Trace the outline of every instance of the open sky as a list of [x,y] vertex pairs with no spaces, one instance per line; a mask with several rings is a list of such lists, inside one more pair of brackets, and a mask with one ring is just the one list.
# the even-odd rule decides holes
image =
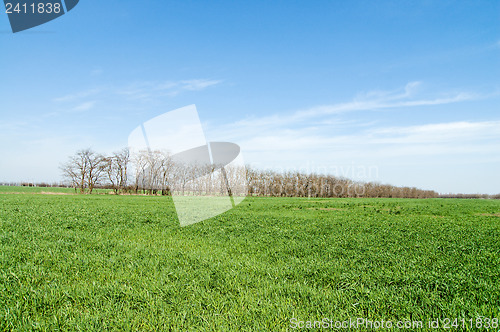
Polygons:
[[195,103],[209,141],[231,141],[240,145],[246,162],[254,167],[330,173],[355,179],[432,189],[442,193],[500,193],[500,1],[241,1],[81,0],[78,6],[62,17],[36,28],[13,34],[5,11],[0,12],[0,156],[0,181],[61,181],[59,165],[78,149],[89,147],[104,153],[126,147],[129,133],[141,123],[168,111]]

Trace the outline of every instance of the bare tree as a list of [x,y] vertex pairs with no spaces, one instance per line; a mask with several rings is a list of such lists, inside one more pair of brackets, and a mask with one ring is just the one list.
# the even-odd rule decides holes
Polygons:
[[106,158],[106,170],[107,176],[116,194],[120,191],[124,191],[127,184],[128,177],[128,173],[127,173],[130,156],[127,147],[117,152],[114,152],[111,157]]
[[88,149],[79,151],[73,156],[71,156],[66,164],[62,165],[61,169],[63,172],[63,176],[71,181],[74,188],[79,188],[80,192],[84,193],[87,186],[87,182],[88,170],[89,167],[88,162],[88,155],[92,152]]
[[81,193],[85,193],[87,189],[89,195],[102,178],[103,173],[106,167],[106,160],[102,155],[98,154],[90,149],[79,150],[74,156],[70,157],[68,162],[62,165],[61,168],[64,177],[70,180],[74,189],[79,188]]
[[432,191],[406,187],[397,187],[390,185],[375,183],[366,183],[356,182],[345,178],[322,174],[307,174],[299,172],[295,172],[279,173],[271,171],[257,170],[247,167],[246,179],[248,182],[248,194],[262,196],[284,196],[307,197],[378,197],[419,198],[431,198],[440,196],[436,192]]
[[[83,193],[84,187],[84,176],[82,180],[82,177],[79,169],[74,161],[75,160],[71,160],[66,163],[60,166],[60,170],[62,171],[63,177],[71,183],[71,187],[73,187],[75,191],[75,193],[79,187],[82,194]],[[70,158],[73,159],[74,157]]]
[[132,162],[135,170],[135,193],[137,194],[139,190],[145,190],[148,181],[147,178],[148,156],[148,151],[144,150],[133,154]]
[[98,154],[93,151],[89,149],[88,150],[84,150],[87,161],[87,183],[88,193],[91,194],[95,187],[103,178],[105,174],[106,166],[107,165],[106,158],[100,154]]

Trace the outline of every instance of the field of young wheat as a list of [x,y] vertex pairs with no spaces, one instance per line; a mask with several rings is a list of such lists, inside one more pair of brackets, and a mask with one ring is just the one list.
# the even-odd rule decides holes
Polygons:
[[40,190],[0,187],[0,330],[84,331],[97,330],[220,330],[265,331],[290,330],[301,322],[327,319],[342,321],[357,318],[376,320],[409,321],[452,318],[473,319],[480,317],[489,319],[500,318],[500,200],[466,200],[254,198],[248,198],[234,209],[211,219],[183,228],[178,225],[175,210],[169,197],[94,195],[62,195],[72,190],[58,190],[59,194],[41,194],[51,189]]

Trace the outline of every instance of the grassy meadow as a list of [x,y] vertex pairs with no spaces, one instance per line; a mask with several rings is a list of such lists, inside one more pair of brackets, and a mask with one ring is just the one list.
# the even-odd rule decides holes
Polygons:
[[[0,187],[0,331],[80,331],[103,330],[128,331],[272,331],[291,330],[291,318],[304,321],[328,318],[339,321],[359,317],[375,320],[429,320],[435,318],[500,318],[500,200],[472,200],[248,198],[234,209],[211,219],[183,228],[179,227],[171,199],[167,197],[96,195],[70,195],[71,189]],[[56,191],[51,195],[41,192]]]

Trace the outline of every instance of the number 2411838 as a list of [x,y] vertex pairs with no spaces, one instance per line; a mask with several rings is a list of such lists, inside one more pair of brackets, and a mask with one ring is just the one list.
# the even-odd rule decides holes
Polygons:
[[15,4],[9,3],[5,3],[6,9],[6,14],[18,14],[22,13],[27,14],[50,14],[54,13],[57,14],[62,12],[61,3],[52,3],[40,3],[36,4],[32,3],[30,4],[22,3],[24,4],[19,3]]

